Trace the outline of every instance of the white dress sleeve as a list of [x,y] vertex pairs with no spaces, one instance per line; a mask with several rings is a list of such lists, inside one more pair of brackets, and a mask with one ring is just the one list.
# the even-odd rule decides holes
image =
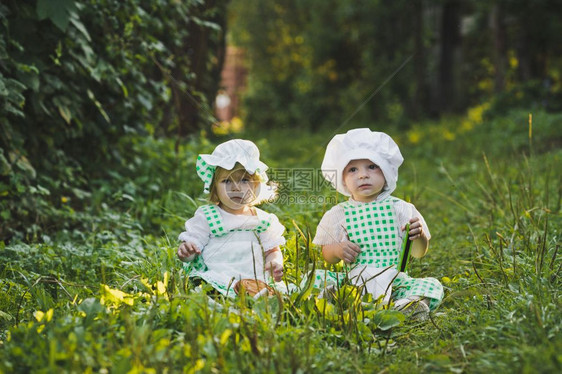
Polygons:
[[206,246],[209,241],[210,237],[210,231],[208,223],[204,213],[201,208],[198,208],[193,217],[189,219],[185,222],[185,231],[179,234],[178,239],[183,242],[189,242],[193,243],[201,250]]
[[325,213],[317,227],[316,234],[312,242],[317,245],[324,245],[338,243],[347,239],[347,235],[344,224],[345,222],[345,216],[343,207],[340,205],[336,205]]
[[274,214],[268,213],[270,225],[266,231],[260,233],[260,240],[262,244],[264,251],[267,251],[274,248],[286,243],[286,240],[283,235],[285,231],[285,227],[280,223],[278,217]]
[[397,213],[398,221],[400,227],[404,226],[408,223],[411,218],[418,217],[422,225],[423,229],[429,241],[430,237],[431,239],[431,235],[427,225],[423,217],[413,204],[400,200],[395,204],[396,215]]

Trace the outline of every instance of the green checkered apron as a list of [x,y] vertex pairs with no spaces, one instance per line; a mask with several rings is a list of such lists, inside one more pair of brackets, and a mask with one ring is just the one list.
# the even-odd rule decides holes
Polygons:
[[264,251],[259,240],[258,234],[268,229],[270,222],[266,219],[260,218],[259,224],[254,229],[238,229],[226,230],[223,223],[222,217],[216,205],[206,205],[201,208],[205,216],[210,229],[211,236],[207,245],[202,249],[202,253],[191,262],[187,262],[183,265],[190,278],[198,277],[210,284],[222,294],[228,296],[235,296],[233,286],[239,279],[257,279],[265,282],[269,281],[264,273]]
[[[366,289],[376,298],[386,292],[389,285],[397,272],[387,271],[380,275],[376,275],[386,268],[397,263],[400,248],[398,234],[398,230],[391,201],[383,205],[362,204],[357,207],[349,202],[340,203],[344,208],[346,230],[349,240],[361,246],[362,250],[355,263],[350,266],[347,275],[352,284],[360,286],[367,282]],[[328,286],[340,286],[346,278],[346,274],[322,270],[315,270],[314,287],[322,289]],[[370,268],[376,268],[376,272],[368,271]],[[389,300],[390,296],[384,299]]]
[[[359,204],[353,204],[349,202],[342,203],[344,210],[345,221],[344,225],[350,241],[360,246],[362,250],[352,267],[367,269],[393,267],[394,274],[396,274],[395,267],[399,259],[401,248],[401,240],[399,236],[400,228],[393,205],[399,200],[393,197],[389,197],[385,200]],[[393,300],[416,296],[426,297],[430,299],[430,309],[437,308],[443,297],[443,287],[436,278],[413,278],[404,273],[398,273],[392,284],[392,296]]]

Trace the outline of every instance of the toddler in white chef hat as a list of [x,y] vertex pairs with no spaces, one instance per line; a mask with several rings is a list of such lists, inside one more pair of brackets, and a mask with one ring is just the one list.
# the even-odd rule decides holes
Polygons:
[[197,173],[204,183],[204,191],[209,194],[210,204],[199,207],[192,218],[185,222],[185,231],[179,235],[180,245],[177,252],[178,257],[184,262],[184,267],[190,278],[210,284],[223,295],[234,296],[236,283],[241,280],[256,280],[267,284],[280,281],[283,274],[283,257],[279,247],[285,243],[284,230],[277,217],[254,206],[258,203],[271,199],[275,194],[275,187],[268,184],[267,165],[260,161],[260,153],[256,145],[249,140],[235,139],[218,145],[212,154],[202,154],[198,156],[196,164]]
[[321,246],[324,259],[329,263],[337,263],[342,260],[350,267],[349,278],[352,283],[363,287],[376,298],[383,297],[385,302],[394,301],[394,307],[420,319],[426,319],[430,310],[438,306],[443,297],[443,287],[436,278],[413,278],[396,269],[405,233],[405,225],[409,224],[409,237],[412,242],[411,254],[415,257],[423,257],[427,251],[430,238],[430,233],[423,217],[413,205],[391,195],[396,187],[399,166],[404,162],[397,144],[386,133],[372,131],[367,128],[359,128],[335,136],[328,144],[322,166],[322,174],[340,193],[351,198],[327,211],[319,223],[313,243]]

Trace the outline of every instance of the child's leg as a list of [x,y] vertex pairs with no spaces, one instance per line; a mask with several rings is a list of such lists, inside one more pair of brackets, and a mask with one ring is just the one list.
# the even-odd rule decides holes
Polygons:
[[429,306],[430,299],[420,296],[409,296],[411,297],[404,298],[397,300],[394,304],[394,309],[398,310],[407,316],[415,320],[422,321],[426,320],[429,316],[430,309]]
[[430,310],[436,309],[443,297],[443,287],[437,279],[433,278],[413,278],[401,272],[393,284],[393,291],[392,298],[396,301],[406,298],[414,300],[422,299],[429,306]]

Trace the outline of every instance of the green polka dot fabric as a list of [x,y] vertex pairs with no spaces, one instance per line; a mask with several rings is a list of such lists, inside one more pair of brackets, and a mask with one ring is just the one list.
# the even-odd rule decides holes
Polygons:
[[209,225],[211,236],[215,237],[219,237],[228,234],[229,232],[252,231],[258,233],[265,232],[269,227],[271,223],[267,220],[260,220],[259,224],[255,228],[251,229],[234,229],[227,231],[224,227],[220,213],[216,205],[206,205],[201,207]]
[[404,298],[409,298],[415,296],[422,296],[430,299],[430,309],[433,310],[438,306],[443,298],[444,292],[441,284],[436,278],[412,278],[404,273],[399,273],[393,284],[392,298],[396,300]]
[[206,205],[201,207],[202,210],[207,220],[209,227],[211,235],[215,237],[221,236],[227,234],[227,233],[222,222],[222,218],[220,214],[216,205]]
[[[314,283],[313,287],[317,288],[322,289],[329,286],[334,286],[338,287],[342,285],[346,278],[344,273],[335,272],[321,269],[314,270]],[[301,287],[302,289],[307,282],[309,276],[305,276],[301,282]]]
[[203,260],[201,256],[197,256],[193,261],[184,263],[183,266],[185,271],[189,274],[193,274],[197,272],[204,272],[208,270],[208,269]]
[[362,253],[357,257],[355,265],[370,265],[378,267],[386,267],[397,263],[400,255],[400,240],[398,235],[399,227],[393,207],[393,202],[391,197],[381,202],[373,202],[356,205],[349,202],[342,203],[344,208],[345,224],[344,224],[349,240],[357,244],[362,248]]
[[203,180],[204,184],[204,192],[209,193],[211,183],[213,179],[214,174],[216,167],[208,164],[204,161],[200,155],[198,155],[196,163],[196,171],[199,177]]
[[[353,265],[366,265],[378,267],[386,267],[398,264],[401,247],[401,242],[398,234],[400,228],[393,205],[397,200],[392,196],[380,202],[373,202],[356,205],[349,202],[342,203],[344,208],[345,226],[349,240],[359,245],[362,251]],[[430,299],[430,309],[436,309],[443,297],[443,288],[440,282],[434,278],[413,278],[404,273],[400,273],[392,285],[393,289],[392,298],[396,300],[414,296],[426,297]]]
[[[243,231],[259,233],[263,232],[269,228],[270,224],[269,220],[260,220],[259,224],[253,229],[238,229],[226,230],[223,223],[222,218],[217,206],[210,204],[201,207],[209,226],[211,237],[221,237],[230,233]],[[208,268],[204,262],[202,256],[198,256],[191,262],[184,263],[183,267],[190,277],[200,277],[210,284],[223,295],[226,295],[233,292],[231,291],[232,285],[225,285],[214,281],[205,276],[205,272],[207,272]]]

